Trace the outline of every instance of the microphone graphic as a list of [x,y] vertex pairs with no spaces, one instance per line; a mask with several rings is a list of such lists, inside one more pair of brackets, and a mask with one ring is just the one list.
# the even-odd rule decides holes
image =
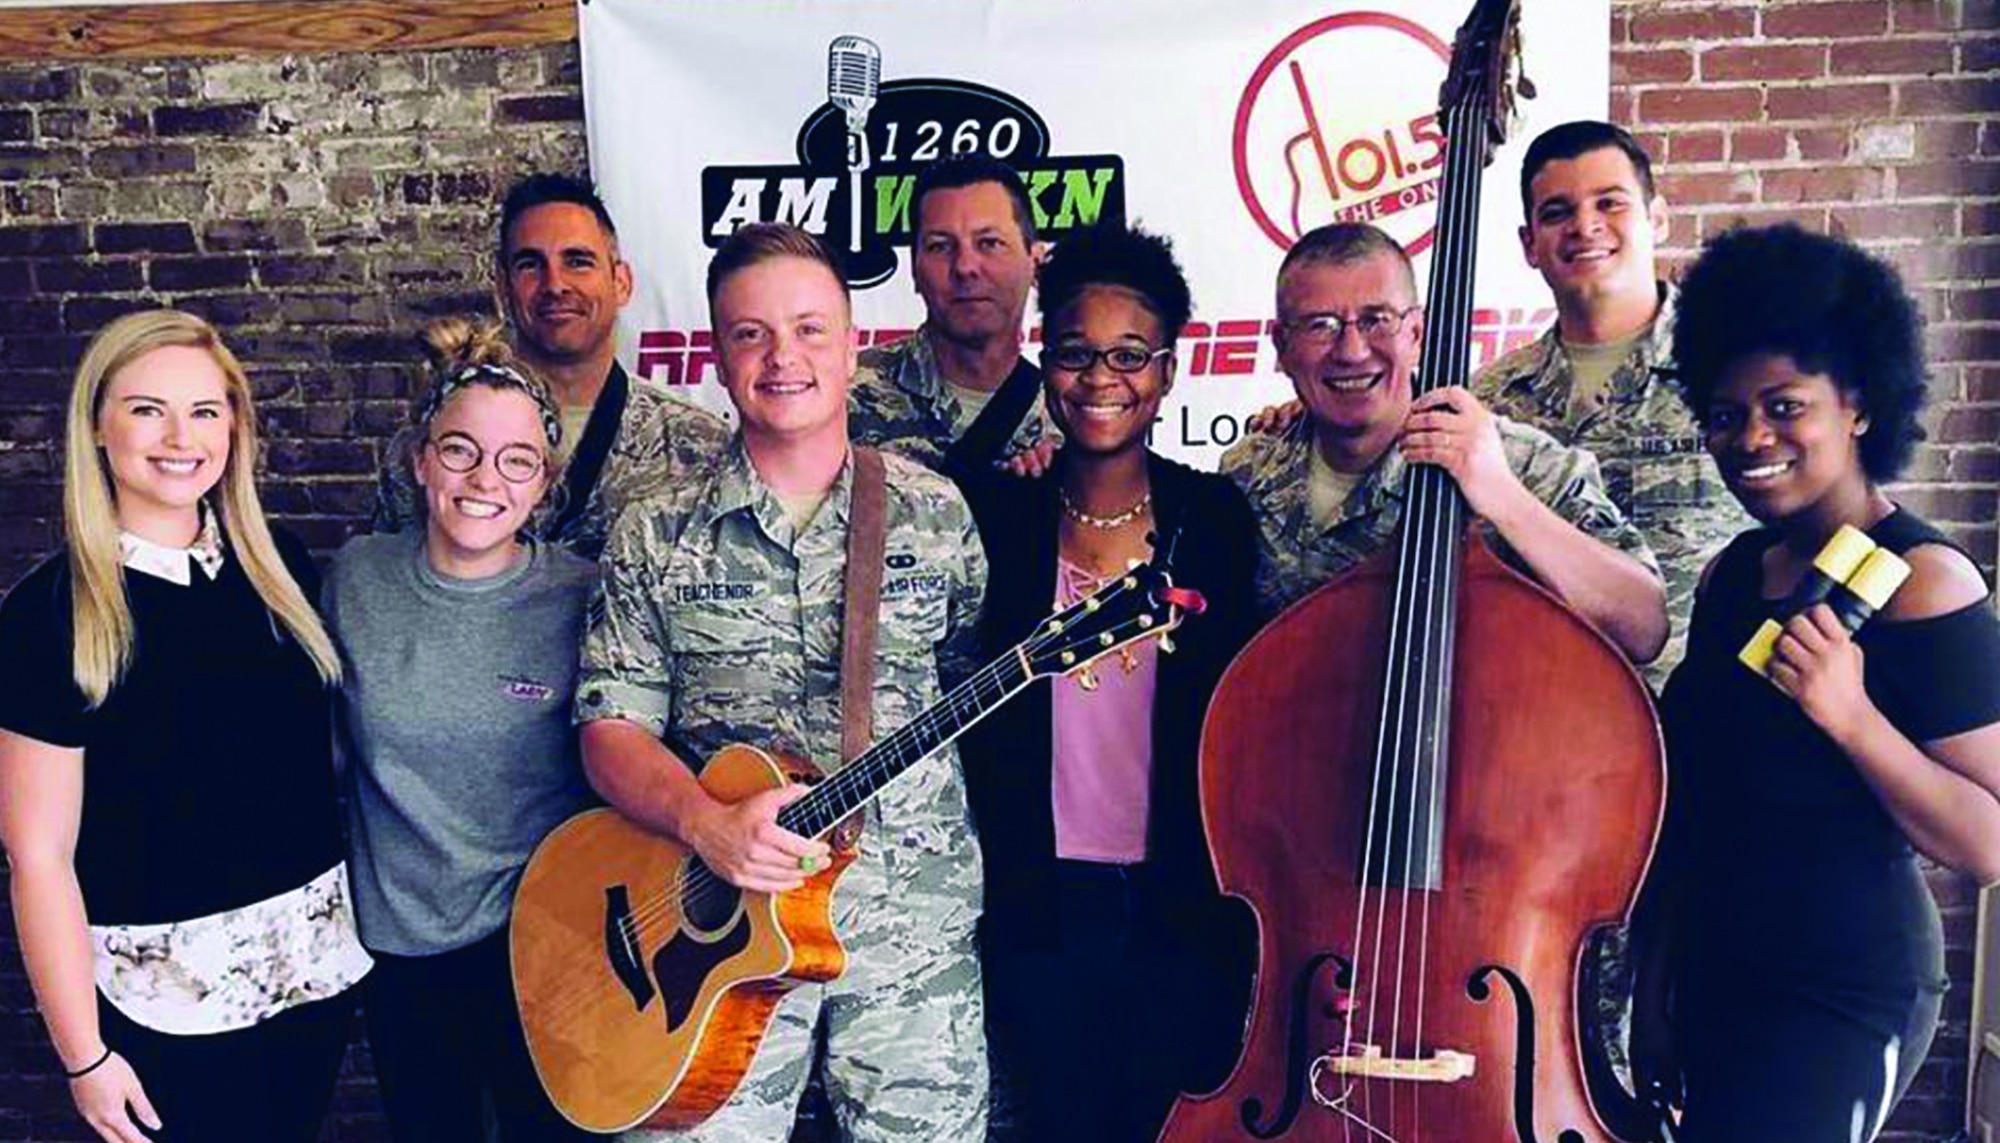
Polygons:
[[850,231],[850,252],[858,253],[862,250],[861,174],[871,165],[866,133],[867,118],[878,98],[881,54],[878,45],[863,37],[846,35],[831,40],[828,58],[828,102],[844,113],[847,126],[847,156],[849,175]]

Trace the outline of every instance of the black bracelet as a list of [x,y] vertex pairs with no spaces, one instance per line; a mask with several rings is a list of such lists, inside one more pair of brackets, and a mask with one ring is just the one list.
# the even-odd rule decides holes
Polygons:
[[107,1045],[102,1055],[93,1062],[79,1070],[73,1071],[65,1071],[65,1077],[70,1080],[82,1078],[106,1063],[113,1053],[112,1049]]

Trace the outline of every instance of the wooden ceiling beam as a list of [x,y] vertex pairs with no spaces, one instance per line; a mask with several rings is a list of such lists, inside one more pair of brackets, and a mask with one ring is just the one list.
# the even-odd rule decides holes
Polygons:
[[0,60],[79,60],[452,49],[470,47],[522,47],[564,42],[578,35],[574,4],[568,0],[260,0],[256,2],[225,2],[0,8]]

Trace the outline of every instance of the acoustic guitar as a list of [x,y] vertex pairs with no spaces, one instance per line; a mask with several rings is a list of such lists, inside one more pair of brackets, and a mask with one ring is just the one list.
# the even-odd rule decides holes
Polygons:
[[[831,893],[854,854],[836,847],[829,867],[782,895],[743,890],[727,883],[684,846],[641,828],[608,808],[582,812],[558,827],[537,847],[517,890],[510,927],[512,977],[535,1070],[555,1106],[577,1127],[604,1134],[641,1126],[687,1129],[726,1104],[751,1065],[769,1018],[784,995],[801,983],[831,981],[845,968],[845,954],[831,925]],[[1092,686],[1087,670],[1097,659],[1150,637],[1173,649],[1165,635],[1206,604],[1197,592],[1172,586],[1168,543],[1152,563],[1136,566],[1087,599],[1052,616],[1022,641],[779,812],[778,823],[801,836],[824,836],[893,781],[1040,677],[1071,673]],[[745,745],[732,745],[711,757],[699,778],[708,794],[731,803],[816,773],[807,763]]]

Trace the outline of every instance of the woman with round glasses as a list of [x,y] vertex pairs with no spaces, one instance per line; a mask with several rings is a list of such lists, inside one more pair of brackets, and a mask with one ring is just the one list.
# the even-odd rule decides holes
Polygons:
[[594,565],[557,547],[522,540],[553,485],[561,416],[545,385],[514,358],[496,326],[451,319],[428,328],[434,379],[418,407],[410,463],[423,494],[423,530],[354,539],[341,550],[329,581],[324,609],[347,660],[341,708],[351,779],[349,815],[360,936],[378,961],[365,1003],[374,1061],[393,1136],[400,1143],[483,1139],[484,1104],[491,1101],[504,1140],[539,1140],[573,1135],[543,1098],[514,1012],[505,925],[518,877],[541,836],[588,801],[568,714]]
[[12,907],[26,970],[78,1112],[106,1142],[244,1140],[308,1143],[316,1137],[352,1027],[349,989],[369,968],[355,932],[340,838],[328,721],[340,661],[312,604],[319,575],[302,544],[268,526],[254,486],[258,440],[251,390],[241,366],[206,321],[185,313],[157,309],[119,318],[94,337],[78,368],[65,422],[64,547],[29,573],[0,605],[0,836],[8,856]]
[[[1927,388],[1920,318],[1893,270],[1849,243],[1790,226],[1730,232],[1712,241],[1684,279],[1674,338],[1685,396],[1729,489],[1762,526],[1738,537],[1703,572],[1685,656],[1661,697],[1672,774],[1665,830],[1635,931],[1639,970],[1631,1059],[1641,1083],[1684,1098],[1686,1143],[1851,1143],[1873,1139],[1926,1055],[1937,1023],[1945,974],[1940,923],[1917,854],[1990,883],[2000,879],[2000,627],[1978,566],[1944,535],[1884,494],[1923,436],[1918,414]],[[1825,603],[1801,611],[1786,602],[1841,528],[1857,529],[1908,564],[1909,578],[1853,636]],[[1763,673],[1738,656],[1767,621],[1783,625]]]
[[994,1058],[1025,1138],[1042,1143],[1151,1141],[1178,1090],[1214,1086],[1235,1057],[1252,965],[1246,920],[1223,908],[1198,817],[1196,754],[1200,725],[1216,678],[1250,631],[1256,537],[1247,504],[1229,481],[1169,461],[1147,449],[1147,436],[1174,379],[1176,340],[1192,311],[1188,286],[1166,240],[1134,229],[1109,226],[1073,232],[1054,251],[1038,275],[1047,404],[1065,437],[1047,475],[1030,483],[998,477],[972,482],[967,492],[993,565],[985,635],[995,655],[1028,634],[1040,620],[1172,544],[1174,581],[1202,591],[1211,606],[1173,634],[1177,654],[1149,641],[1110,656],[1081,677],[1042,683],[976,728],[963,747],[969,792],[985,858],[986,894],[980,937]]

